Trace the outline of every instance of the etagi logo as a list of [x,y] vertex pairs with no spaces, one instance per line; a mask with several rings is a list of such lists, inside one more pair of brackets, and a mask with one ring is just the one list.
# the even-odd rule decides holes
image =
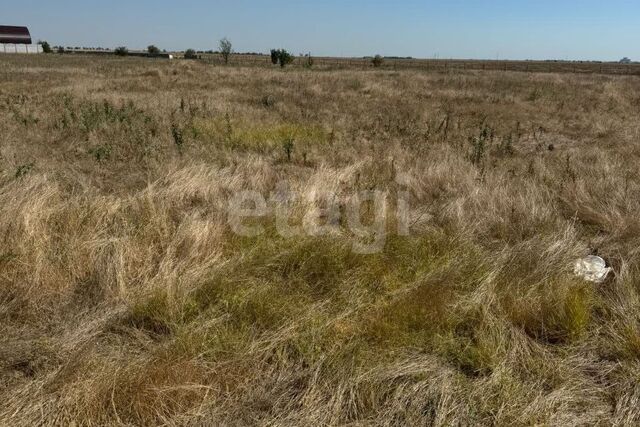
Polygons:
[[[257,237],[265,232],[264,226],[256,223],[256,219],[275,218],[276,233],[285,238],[294,238],[304,236],[348,235],[353,241],[352,250],[359,254],[372,254],[382,252],[389,232],[404,236],[409,236],[409,192],[398,191],[393,198],[388,191],[362,191],[347,195],[338,195],[334,193],[318,191],[302,195],[290,190],[287,182],[280,182],[267,199],[258,191],[246,190],[235,193],[229,201],[228,212],[228,223],[234,233],[246,237]],[[294,215],[296,209],[304,215]],[[395,221],[391,227],[389,223],[392,217]],[[396,180],[401,184],[403,180]]]

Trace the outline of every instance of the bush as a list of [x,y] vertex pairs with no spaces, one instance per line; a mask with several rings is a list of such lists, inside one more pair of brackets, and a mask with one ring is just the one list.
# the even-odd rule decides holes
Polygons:
[[65,50],[63,46],[59,46],[57,49],[57,53],[60,54],[64,54],[65,52]]
[[294,58],[294,57],[285,50],[283,49],[281,52],[279,59],[280,66],[283,68],[287,65],[293,62]]
[[271,53],[271,61],[273,65],[274,65],[278,64],[279,58],[279,52],[281,51],[274,49],[272,49],[270,55]]
[[43,51],[43,53],[52,53],[52,49],[50,45],[47,41],[43,41],[39,44],[41,44]]
[[384,58],[380,55],[374,55],[376,56],[372,59],[372,63],[375,68],[382,66],[384,62]]
[[129,52],[127,48],[128,47],[120,46],[122,47],[117,47],[114,52],[116,56],[127,56]]
[[156,56],[160,54],[161,52],[159,48],[154,45],[150,45],[147,49],[149,55],[154,56]]
[[279,63],[282,68],[289,64],[293,62],[294,58],[289,52],[284,49],[271,49],[271,60],[274,65]]
[[224,38],[220,40],[219,45],[220,53],[222,56],[224,60],[225,64],[228,64],[229,58],[233,52],[232,47],[232,43],[226,38]]
[[288,162],[291,162],[291,156],[293,151],[294,145],[294,141],[292,137],[291,136],[287,136],[284,140],[282,144],[284,150],[287,157]]
[[199,57],[194,49],[187,49],[184,54],[184,58],[187,59],[196,59]]

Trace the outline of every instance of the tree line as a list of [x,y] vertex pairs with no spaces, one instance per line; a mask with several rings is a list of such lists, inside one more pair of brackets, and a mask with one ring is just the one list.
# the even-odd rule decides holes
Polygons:
[[[294,62],[295,57],[285,49],[271,49],[270,55],[272,63],[283,68]],[[228,64],[231,57],[234,53],[232,42],[226,37],[219,41],[218,47],[218,51],[208,51],[208,53],[216,53],[221,55],[225,64]],[[147,54],[152,57],[167,53],[154,45],[147,46]],[[118,56],[129,56],[129,49],[125,46],[121,46],[114,49],[114,54]],[[184,59],[199,59],[199,54],[193,49],[187,49],[184,53]],[[314,60],[310,53],[303,56],[303,66],[310,68],[314,65]],[[373,67],[379,67],[383,65],[385,59],[380,55],[375,55],[371,60]],[[39,43],[42,45],[44,53],[52,53],[53,51],[47,41],[43,41]],[[60,45],[57,49],[57,53],[65,53],[65,48]]]

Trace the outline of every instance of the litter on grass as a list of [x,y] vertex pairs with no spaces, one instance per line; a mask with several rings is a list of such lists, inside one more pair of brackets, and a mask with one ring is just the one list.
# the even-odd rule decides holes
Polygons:
[[591,255],[581,259],[577,260],[574,269],[574,273],[585,280],[599,284],[605,282],[608,276],[612,273],[613,269],[608,267],[605,260],[600,257]]

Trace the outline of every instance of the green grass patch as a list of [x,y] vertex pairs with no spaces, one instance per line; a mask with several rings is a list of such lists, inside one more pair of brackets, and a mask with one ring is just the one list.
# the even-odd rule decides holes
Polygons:
[[[477,248],[439,233],[414,238],[390,237],[381,253],[370,255],[355,254],[351,249],[351,241],[343,236],[281,238],[268,226],[267,233],[255,238],[237,237],[230,238],[225,249],[226,263],[214,271],[210,280],[179,300],[178,307],[172,306],[165,295],[154,295],[143,304],[132,308],[129,324],[153,335],[172,334],[176,351],[192,355],[204,354],[213,359],[241,357],[251,343],[265,337],[282,336],[273,347],[278,359],[311,365],[320,361],[335,372],[364,368],[409,352],[425,352],[440,349],[444,336],[450,336],[459,315],[455,312],[458,299],[476,285],[487,272]],[[481,357],[484,347],[478,347],[479,356],[469,347],[467,358]],[[459,365],[482,366],[485,362],[461,361]]]
[[314,146],[326,143],[329,137],[324,128],[316,125],[293,123],[265,124],[251,124],[245,121],[232,120],[227,116],[222,118],[208,119],[195,118],[192,125],[194,136],[198,139],[211,142],[225,144],[235,149],[244,149],[263,153],[282,148],[283,144],[291,141],[294,145],[293,150],[302,152]]
[[586,333],[592,320],[592,315],[598,303],[596,294],[592,285],[578,281],[573,278],[561,278],[549,280],[533,286],[524,294],[504,294],[502,304],[508,317],[514,325],[521,328],[530,336],[535,339],[546,343],[559,344],[571,342],[579,339]]

